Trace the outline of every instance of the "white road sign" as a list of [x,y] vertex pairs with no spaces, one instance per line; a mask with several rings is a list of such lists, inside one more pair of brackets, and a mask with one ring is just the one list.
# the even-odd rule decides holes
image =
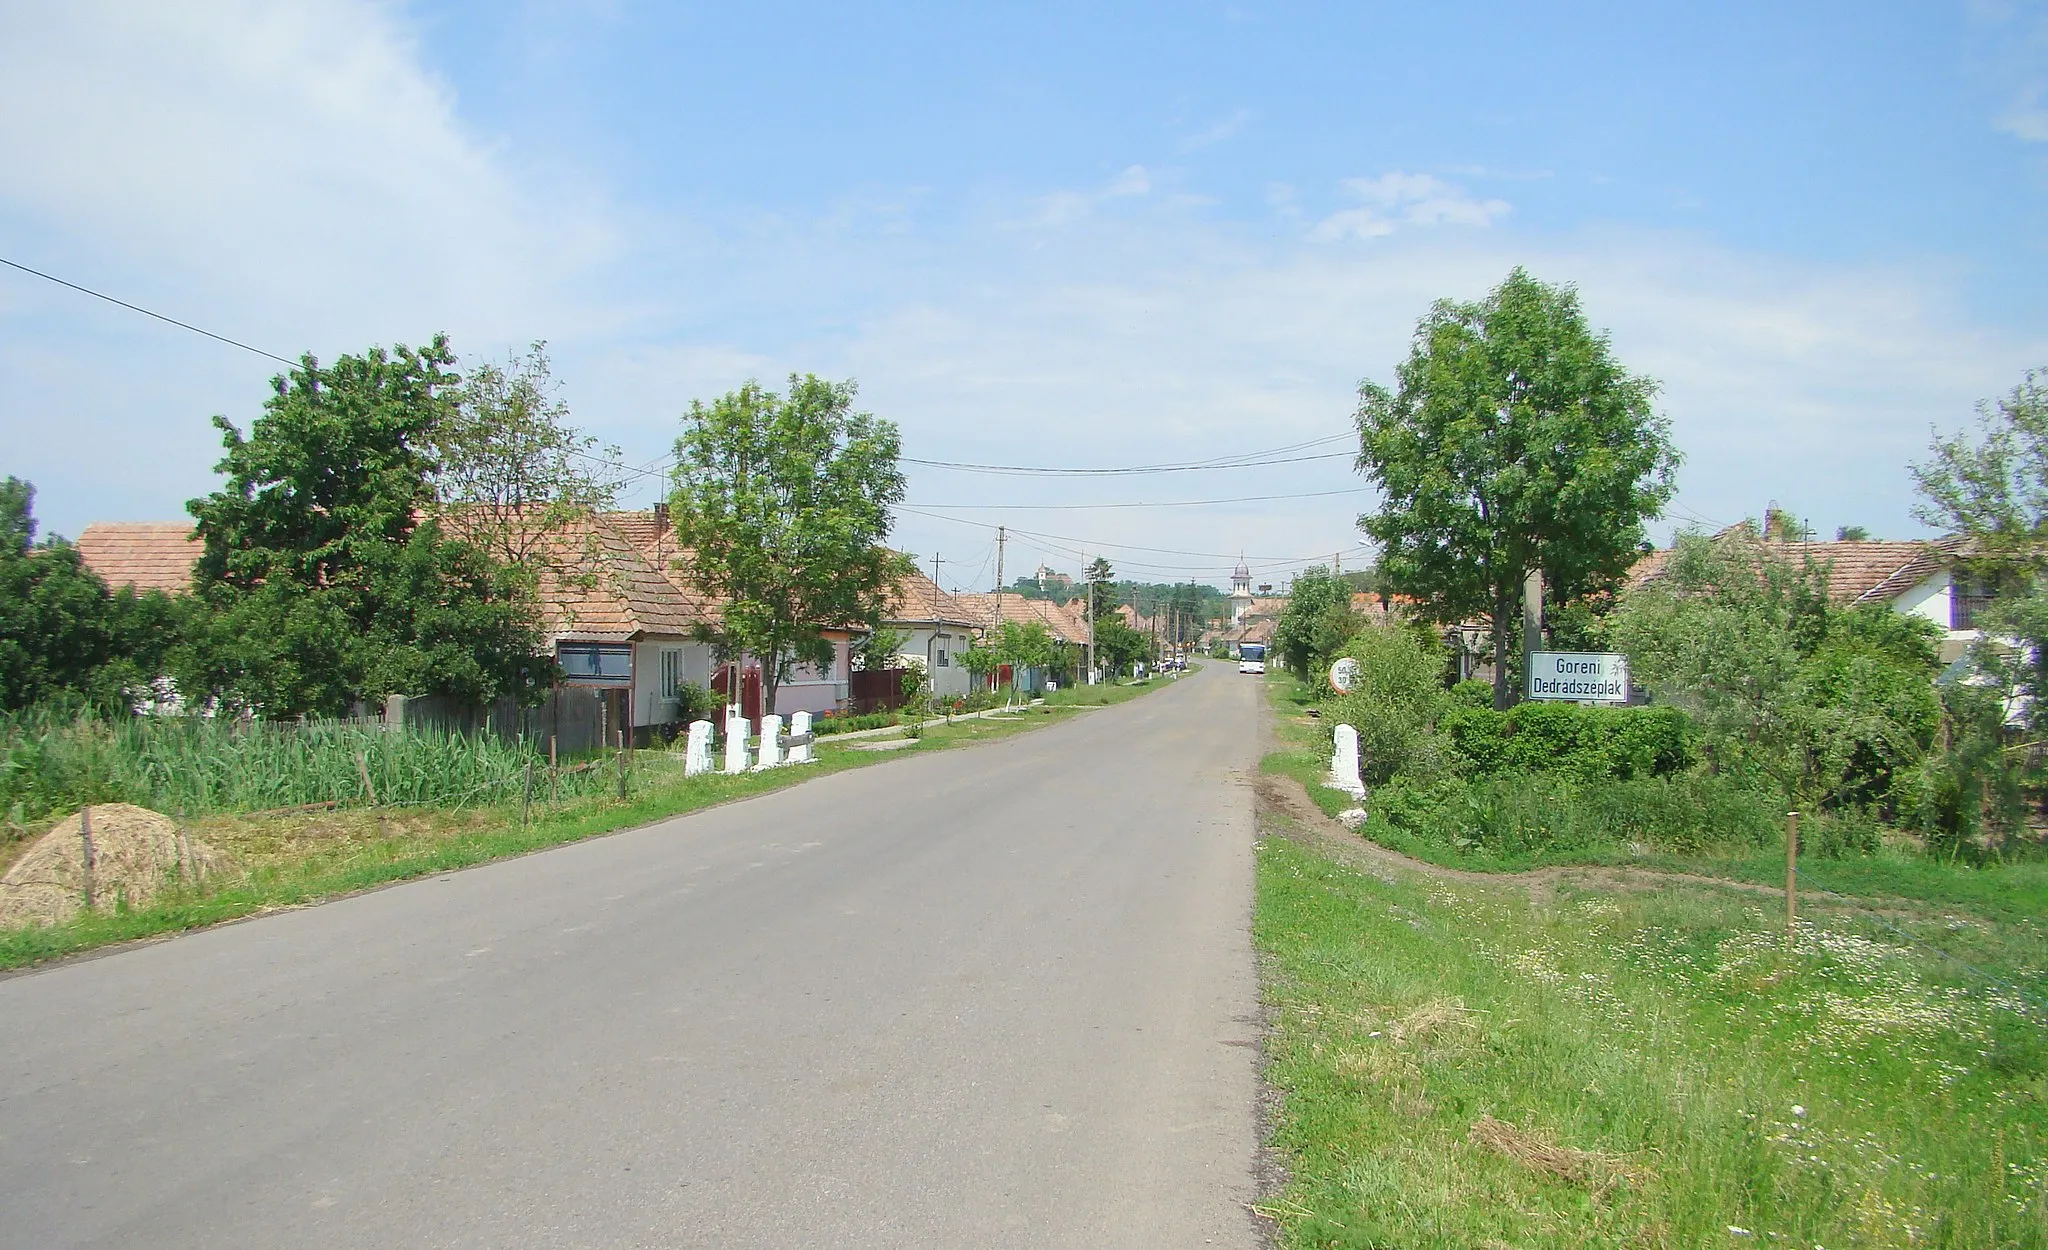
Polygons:
[[1530,655],[1526,683],[1526,697],[1535,700],[1583,701],[1625,703],[1629,696],[1630,682],[1627,656],[1617,653],[1534,652]]

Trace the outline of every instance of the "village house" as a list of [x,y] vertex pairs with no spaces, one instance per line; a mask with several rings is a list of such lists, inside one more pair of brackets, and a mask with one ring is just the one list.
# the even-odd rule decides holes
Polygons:
[[[550,532],[540,545],[536,562],[543,630],[561,676],[539,708],[456,709],[435,700],[394,696],[385,706],[387,720],[472,725],[487,723],[498,732],[556,739],[561,750],[579,750],[616,740],[622,727],[640,744],[675,733],[688,715],[706,710],[689,706],[690,688],[736,699],[751,722],[763,714],[760,660],[748,655],[722,665],[699,632],[718,623],[719,606],[692,588],[681,572],[689,554],[678,546],[664,506],[652,510],[604,512]],[[77,541],[82,560],[112,586],[180,593],[188,590],[201,546],[186,523],[93,523]],[[846,703],[851,630],[825,630],[834,654],[823,666],[801,664],[777,692],[776,713],[833,711]]]
[[[1761,540],[1782,559],[1826,568],[1829,598],[1840,607],[1874,602],[1932,622],[1944,632],[1939,655],[1945,665],[1958,660],[1981,635],[1978,617],[1993,597],[1993,589],[1970,575],[1963,566],[1968,541],[1960,538],[1894,541],[1868,540],[1811,541],[1797,535],[1777,509],[1767,509]],[[1645,585],[1661,575],[1673,552],[1668,548],[1647,553],[1627,575],[1628,587]],[[1716,541],[1742,534],[1756,540],[1759,530],[1747,520],[1715,533]]]

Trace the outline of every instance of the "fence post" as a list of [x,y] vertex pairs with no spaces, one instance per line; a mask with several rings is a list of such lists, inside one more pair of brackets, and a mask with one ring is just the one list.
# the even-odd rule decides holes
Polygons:
[[80,833],[82,845],[83,869],[83,899],[86,909],[91,912],[95,907],[95,886],[96,852],[91,830],[91,805],[85,805],[80,812]]
[[617,786],[618,790],[618,798],[623,802],[627,797],[627,788],[625,734],[622,729],[619,736],[619,745],[617,758],[618,768]]
[[377,797],[368,771],[366,752],[360,751],[356,753],[359,767],[359,774],[364,787],[369,804],[373,807],[377,805]]
[[1786,941],[1789,948],[1795,940],[1796,910],[1796,882],[1799,827],[1799,813],[1795,811],[1788,813],[1786,845]]
[[530,810],[532,794],[533,768],[533,759],[529,753],[525,759],[521,822],[523,827],[530,825]]
[[549,802],[552,809],[558,802],[558,794],[559,772],[557,748],[557,735],[551,732],[549,740],[549,770],[550,792]]

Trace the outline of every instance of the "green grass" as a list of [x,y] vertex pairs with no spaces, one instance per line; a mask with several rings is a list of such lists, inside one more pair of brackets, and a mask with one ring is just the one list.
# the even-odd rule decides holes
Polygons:
[[[1849,914],[1820,917],[1787,952],[1766,907],[1709,887],[1567,895],[1539,910],[1521,890],[1362,874],[1305,845],[1270,835],[1260,850],[1256,932],[1276,1020],[1267,1077],[1284,1095],[1275,1133],[1293,1180],[1269,1206],[1287,1247],[1864,1246],[2048,1246],[2048,1022],[1996,987]],[[1484,1116],[1563,1152],[1553,1169],[1512,1157],[1474,1138]]]
[[194,823],[193,834],[236,856],[245,870],[196,890],[171,890],[141,909],[87,914],[65,925],[0,930],[0,969],[16,968],[111,943],[165,935],[279,908],[301,906],[406,879],[457,869],[614,832],[778,789],[832,772],[1012,736],[1077,715],[1075,707],[1022,708],[1014,719],[929,722],[914,747],[891,752],[862,751],[854,744],[820,743],[816,765],[729,777],[718,774],[686,778],[679,758],[649,751],[637,752],[625,801],[616,798],[616,774],[606,769],[589,775],[588,793],[568,795],[553,807],[539,791],[531,824],[522,826],[516,800],[455,811],[415,808],[392,812],[371,810],[286,818],[225,816]]

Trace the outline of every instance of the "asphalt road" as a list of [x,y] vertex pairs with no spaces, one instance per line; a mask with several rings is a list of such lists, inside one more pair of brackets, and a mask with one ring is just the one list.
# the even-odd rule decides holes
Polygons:
[[1247,778],[1257,760],[1256,681],[1216,664],[1170,689],[995,744],[893,760],[662,825],[0,980],[0,1246],[301,1247],[1250,1247],[1260,1239],[1241,1203],[1254,1197],[1257,1002],[1249,926],[1254,831]]

